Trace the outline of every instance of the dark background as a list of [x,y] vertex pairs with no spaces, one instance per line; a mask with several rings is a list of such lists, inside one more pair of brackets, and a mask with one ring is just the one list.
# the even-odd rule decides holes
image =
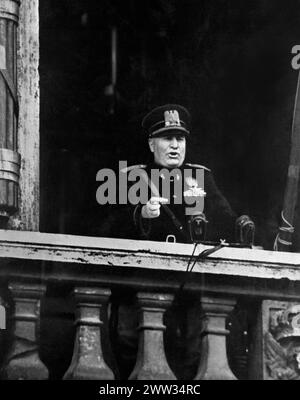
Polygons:
[[[191,162],[203,164],[211,168],[220,187],[238,214],[248,213],[255,220],[257,228],[257,243],[271,249],[278,224],[288,165],[293,108],[298,73],[291,68],[291,48],[300,42],[300,1],[264,0],[236,2],[232,0],[211,1],[207,0],[121,0],[42,0],[40,4],[41,160],[41,231],[97,235],[111,208],[97,205],[95,196],[97,185],[95,178],[98,170],[104,167],[117,168],[119,160],[127,160],[129,165],[148,161],[147,142],[141,133],[140,122],[146,111],[157,105],[174,102],[185,105],[193,116],[193,131],[187,159]],[[111,98],[105,95],[105,88],[111,81],[110,30],[115,25],[118,31],[118,80],[113,113],[111,113]]]

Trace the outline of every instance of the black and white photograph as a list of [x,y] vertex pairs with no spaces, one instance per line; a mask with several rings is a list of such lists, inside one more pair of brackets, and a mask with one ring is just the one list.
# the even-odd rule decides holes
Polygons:
[[113,396],[173,395],[198,396],[207,381],[227,381],[300,380],[300,0],[100,0],[0,0],[0,381],[94,381],[94,394],[86,397]]

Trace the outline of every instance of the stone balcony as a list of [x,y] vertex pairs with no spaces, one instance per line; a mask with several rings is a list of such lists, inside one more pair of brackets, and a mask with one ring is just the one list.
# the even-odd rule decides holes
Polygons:
[[[72,298],[67,308],[70,315],[74,316],[72,332],[73,356],[68,358],[61,379],[118,379],[118,364],[110,360],[117,359],[107,324],[111,317],[111,293],[118,294],[118,299],[122,304],[122,295],[128,291],[135,294],[139,317],[138,333],[139,339],[135,365],[128,373],[129,379],[175,379],[183,375],[179,365],[175,371],[165,346],[165,330],[164,315],[177,298],[183,282],[185,287],[179,294],[199,304],[199,314],[193,317],[199,321],[200,358],[193,379],[199,380],[224,379],[299,379],[300,339],[300,254],[225,247],[202,260],[197,261],[192,271],[187,276],[186,269],[193,250],[193,245],[52,234],[2,230],[0,234],[0,294],[6,310],[6,330],[0,330],[1,362],[1,379],[50,379],[56,364],[49,364],[43,355],[47,346],[52,354],[65,351],[59,337],[53,339],[50,346],[46,338],[51,332],[51,323],[43,330],[48,312],[40,311],[54,304],[63,310],[66,296]],[[247,336],[246,344],[240,352],[235,352],[234,348],[240,345],[243,335]],[[238,310],[242,310],[247,329],[236,323],[240,317]],[[195,256],[208,247],[198,244]]]

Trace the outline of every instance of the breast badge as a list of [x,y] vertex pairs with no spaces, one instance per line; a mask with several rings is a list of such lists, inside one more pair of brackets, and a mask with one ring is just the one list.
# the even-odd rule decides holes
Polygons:
[[192,177],[186,177],[185,180],[186,186],[189,188],[183,192],[184,197],[195,197],[195,201],[197,197],[205,197],[206,195],[206,193],[202,188],[198,187],[198,183],[196,179]]

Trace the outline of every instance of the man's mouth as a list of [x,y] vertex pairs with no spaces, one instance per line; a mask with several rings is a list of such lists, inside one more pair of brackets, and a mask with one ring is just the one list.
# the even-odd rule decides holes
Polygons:
[[179,158],[179,153],[177,152],[169,152],[168,154],[169,158],[175,159]]

